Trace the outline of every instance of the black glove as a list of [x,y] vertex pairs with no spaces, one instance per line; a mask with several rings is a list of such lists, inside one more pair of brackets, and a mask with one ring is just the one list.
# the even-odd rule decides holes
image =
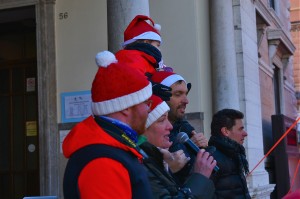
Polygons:
[[150,81],[152,83],[151,79],[153,74],[149,73],[151,72],[146,72],[145,75],[147,77],[148,81]]
[[152,82],[152,88],[153,94],[159,97],[164,101],[169,101],[171,96],[172,96],[172,92],[171,94],[172,89],[169,87],[158,83]]

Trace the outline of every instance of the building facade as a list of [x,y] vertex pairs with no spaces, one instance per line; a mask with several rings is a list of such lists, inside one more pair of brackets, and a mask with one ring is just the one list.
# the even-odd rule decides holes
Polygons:
[[295,0],[291,0],[291,4],[290,9],[291,15],[290,20],[291,18],[291,32],[292,40],[295,46],[296,46],[296,50],[293,57],[294,74],[295,88],[296,92],[297,104],[298,115],[299,117],[300,109],[300,62],[300,49],[299,51],[300,45],[300,2]]
[[[94,57],[97,52],[104,50],[117,51],[123,39],[123,31],[134,16],[138,14],[149,15],[162,26],[162,51],[164,62],[191,83],[193,87],[189,95],[190,104],[187,109],[187,119],[209,138],[210,134],[210,122],[213,113],[223,108],[233,108],[241,110],[245,115],[245,125],[248,135],[245,145],[250,170],[256,168],[247,179],[248,187],[253,198],[279,198],[289,187],[274,189],[275,184],[280,184],[274,167],[277,156],[270,156],[256,166],[273,145],[277,135],[273,135],[273,115],[281,115],[293,122],[297,116],[292,59],[296,48],[291,38],[290,7],[290,2],[281,0],[196,0],[189,1],[171,0],[133,0],[121,1],[89,0],[85,1],[75,0],[2,0],[0,4],[0,77],[5,81],[4,86],[0,87],[1,106],[0,125],[3,130],[1,134],[3,138],[0,142],[0,176],[4,189],[0,190],[0,198],[20,198],[26,195],[56,195],[62,198],[62,181],[64,169],[67,161],[63,156],[60,147],[65,135],[77,123],[71,120],[65,120],[65,96],[89,90],[97,68],[94,62]],[[290,176],[294,174],[290,171],[291,163],[299,159],[297,152],[293,151],[293,156],[283,152],[286,164],[281,165]],[[288,144],[284,143],[282,147],[289,150]],[[291,150],[296,149],[293,144]]]
[[299,117],[300,109],[300,93],[299,95],[300,89],[300,43],[300,3],[299,1],[291,0],[291,32],[292,40],[296,47],[296,50],[293,57],[294,73],[295,87],[296,91],[297,105],[298,115]]
[[[298,119],[300,116],[300,1],[295,0],[291,0],[290,3],[290,12],[291,30],[291,34],[292,40],[296,48],[293,57],[294,79],[294,83],[296,94],[297,105]],[[298,187],[300,187],[300,175],[299,173],[295,175],[294,187],[292,187],[292,190],[294,190]],[[295,165],[299,164],[299,162],[297,163],[298,158],[296,157],[294,160],[293,168],[290,170],[294,172],[297,166]],[[300,129],[300,122],[298,122],[297,133],[297,135],[299,135]],[[291,173],[290,176],[294,176]]]

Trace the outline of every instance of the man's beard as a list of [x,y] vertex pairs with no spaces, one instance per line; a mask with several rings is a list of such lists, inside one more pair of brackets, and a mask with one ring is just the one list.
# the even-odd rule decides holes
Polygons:
[[174,110],[169,112],[168,117],[169,121],[173,124],[174,122],[182,120],[184,117],[185,113],[183,114],[179,113],[181,112],[178,110],[186,106],[183,105],[178,106],[175,110],[174,112]]
[[131,126],[133,130],[137,132],[138,136],[139,135],[145,134],[144,133],[146,129],[146,124],[147,118],[148,117],[144,118],[143,117],[136,114],[137,115],[134,115],[132,120],[131,122]]
[[138,125],[134,125],[133,131],[134,129],[136,131],[138,135],[140,135],[144,134],[144,133],[146,130],[146,122],[142,123],[144,124]]
[[[182,120],[184,118],[186,106],[185,105],[181,105],[177,107],[176,111],[176,115],[175,116],[176,120]],[[181,110],[181,109],[184,109],[183,114]]]

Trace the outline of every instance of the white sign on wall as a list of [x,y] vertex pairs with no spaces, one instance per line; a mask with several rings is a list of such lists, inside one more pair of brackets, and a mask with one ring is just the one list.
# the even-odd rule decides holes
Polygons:
[[91,96],[91,92],[89,91],[81,91],[77,92],[73,92],[63,93],[61,95],[61,103],[62,123],[73,122],[79,122],[86,118],[92,114],[91,107],[91,101],[92,103]]

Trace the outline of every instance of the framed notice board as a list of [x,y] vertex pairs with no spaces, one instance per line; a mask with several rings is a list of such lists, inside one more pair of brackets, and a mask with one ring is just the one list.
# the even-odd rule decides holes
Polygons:
[[92,103],[91,96],[91,92],[89,91],[78,91],[76,92],[69,92],[61,93],[61,113],[62,123],[75,122],[79,122],[86,118],[92,114],[91,107],[91,101]]

